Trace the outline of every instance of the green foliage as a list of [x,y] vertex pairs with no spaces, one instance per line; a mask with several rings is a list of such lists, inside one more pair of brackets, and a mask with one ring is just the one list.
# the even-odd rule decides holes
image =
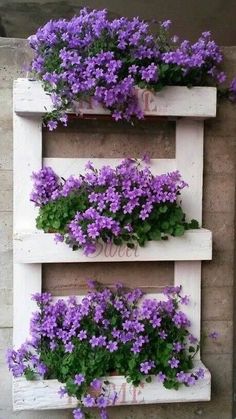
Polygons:
[[45,233],[52,232],[65,233],[67,225],[74,217],[77,211],[83,211],[88,207],[88,202],[87,195],[84,193],[77,194],[73,193],[66,197],[62,197],[54,201],[51,201],[42,207],[40,208],[38,216],[36,220],[36,225],[38,229],[42,229]]
[[[122,233],[118,236],[112,236],[110,232],[105,231],[101,234],[101,238],[105,243],[111,239],[116,246],[125,244],[130,248],[134,248],[137,244],[142,247],[149,241],[167,240],[169,236],[181,237],[187,229],[195,229],[199,227],[198,222],[193,219],[189,224],[185,220],[185,215],[180,205],[176,203],[166,203],[165,205],[161,204],[156,204],[148,218],[144,220],[140,219],[138,210],[134,211],[132,215],[119,211],[115,214],[105,210],[103,214],[111,217],[119,222],[122,228]],[[91,207],[91,203],[88,202],[88,193],[84,192],[79,194],[73,193],[69,195],[50,202],[40,208],[36,223],[37,228],[41,229],[45,232],[56,232],[66,235],[67,231],[67,226],[78,211],[82,212]],[[124,228],[127,224],[131,225],[133,231],[130,233]],[[77,249],[79,245],[71,243],[73,248]],[[66,242],[70,245],[70,239],[66,236]],[[87,225],[85,221],[84,228]]]

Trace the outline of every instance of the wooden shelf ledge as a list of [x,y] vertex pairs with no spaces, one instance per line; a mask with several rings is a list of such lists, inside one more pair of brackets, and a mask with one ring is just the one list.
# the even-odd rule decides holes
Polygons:
[[93,262],[120,262],[143,261],[191,261],[210,260],[212,257],[212,233],[208,230],[203,229],[189,230],[181,237],[171,237],[165,241],[154,241],[147,243],[144,248],[138,246],[134,249],[130,249],[125,246],[118,246],[110,244],[99,243],[95,253],[86,257],[81,250],[73,251],[69,246],[63,243],[56,244],[54,240],[54,234],[46,234],[42,232],[24,233],[19,233],[14,235],[14,259],[16,263],[34,263]]
[[[131,384],[127,383],[125,377],[118,376],[107,377],[103,379],[109,381],[109,385],[106,386],[106,392],[112,394],[116,390],[118,397],[115,405],[131,405],[159,403],[173,403],[186,402],[209,401],[211,397],[211,376],[209,371],[200,360],[196,360],[193,371],[203,367],[205,373],[205,377],[196,382],[194,386],[189,387],[183,386],[178,390],[169,390],[164,388],[163,384],[154,378],[152,383],[143,383],[140,387],[135,387]],[[75,408],[77,405],[77,400],[72,397],[66,397],[60,398],[58,391],[63,385],[56,380],[48,380],[28,381],[24,378],[17,378],[13,380],[13,407],[15,411],[22,410],[36,410],[59,409]]]
[[[217,96],[215,87],[194,87],[190,88],[183,86],[167,86],[157,93],[142,89],[137,88],[136,91],[140,106],[143,111],[145,116],[168,117],[176,118],[180,117],[199,118],[204,119],[216,116],[216,104]],[[45,92],[40,81],[34,81],[24,78],[20,78],[14,81],[14,111],[19,115],[25,116],[28,115],[42,115],[53,110],[50,95]],[[77,112],[84,116],[93,115],[110,115],[109,110],[105,109],[91,98],[90,102],[79,102]]]

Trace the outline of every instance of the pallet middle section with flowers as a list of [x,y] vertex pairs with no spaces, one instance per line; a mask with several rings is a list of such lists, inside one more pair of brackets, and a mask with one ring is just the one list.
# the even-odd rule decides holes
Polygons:
[[[175,261],[174,287],[182,286],[183,292],[190,297],[190,303],[181,309],[192,325],[188,327],[193,337],[200,341],[201,311],[201,261],[212,259],[212,240],[211,231],[201,228],[202,214],[203,159],[204,119],[215,116],[216,106],[216,88],[201,88],[169,87],[156,94],[146,91],[137,92],[145,116],[168,117],[176,119],[176,159],[157,159],[149,161],[146,156],[143,163],[132,160],[104,159],[42,158],[42,116],[51,105],[39,82],[18,79],[14,88],[14,346],[19,347],[29,336],[29,323],[37,301],[31,299],[31,294],[42,293],[42,263],[77,262]],[[149,372],[152,379],[142,382],[138,387],[126,382],[125,376],[119,375],[103,378],[105,395],[116,393],[115,405],[210,400],[210,373],[202,363],[199,351],[195,357],[188,384],[176,390],[164,388],[161,376],[159,380],[152,373],[152,366],[143,362],[142,369]],[[61,398],[58,393],[61,385],[57,379],[46,380],[38,377],[32,381],[19,377],[14,379],[13,401],[15,410],[32,409],[57,409],[77,407],[77,399],[68,395]],[[94,102],[87,106],[81,105],[83,114],[96,116],[108,113]],[[147,298],[166,301],[162,294],[150,294]],[[174,358],[170,367],[176,368]],[[195,386],[190,385],[191,379],[195,381]],[[58,304],[54,299],[50,304]],[[53,240],[56,233],[57,243]],[[158,189],[159,195],[153,192]]]

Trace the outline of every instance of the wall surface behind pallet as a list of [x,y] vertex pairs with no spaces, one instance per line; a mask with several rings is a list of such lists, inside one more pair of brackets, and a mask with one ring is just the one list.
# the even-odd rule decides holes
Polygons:
[[[213,231],[214,243],[213,261],[203,263],[202,293],[202,326],[203,334],[202,359],[212,372],[213,387],[212,402],[203,403],[122,407],[111,409],[111,419],[172,419],[231,419],[232,403],[233,310],[234,253],[235,177],[236,120],[235,116],[236,108],[226,102],[218,106],[218,118],[206,122],[205,127],[204,191],[203,214],[204,226]],[[12,82],[15,78],[25,76],[24,70],[31,56],[25,40],[0,38],[0,208],[0,373],[1,381],[0,404],[0,419],[18,418],[23,419],[68,419],[72,417],[71,412],[67,411],[13,413],[11,405],[11,379],[4,361],[6,348],[11,345],[12,327],[12,161]],[[144,136],[156,136],[162,153],[172,153],[173,127],[163,123],[156,135],[154,126],[142,128]],[[62,292],[55,279],[60,273],[60,267],[44,266],[45,283],[56,293]],[[226,59],[225,68],[230,75],[236,74],[236,47],[228,47],[224,49]],[[122,133],[126,131],[127,139],[132,137],[135,144],[135,135],[141,135],[136,131],[132,132],[131,128],[111,128],[114,144],[115,138],[119,145],[122,140]],[[109,134],[109,126],[94,123],[94,132],[97,131],[98,140]],[[70,290],[72,293],[77,285],[77,280],[73,282],[73,276],[78,278],[77,268],[72,266],[67,273],[71,286]],[[44,138],[48,143],[44,153],[54,152],[50,149],[58,136],[54,133],[54,138],[45,133]],[[160,278],[161,282],[165,275],[172,278],[172,266],[162,264]],[[63,137],[66,133],[60,132],[57,139],[64,143],[64,153],[73,151],[73,144],[68,152]],[[216,342],[212,342],[207,336],[212,330],[220,333]],[[126,274],[114,266],[111,270],[111,276]],[[84,122],[80,129],[82,135],[86,136],[87,129]],[[68,136],[78,135],[72,129],[67,131]],[[124,142],[123,149],[127,153],[129,147]],[[165,143],[160,147],[160,139]],[[145,277],[145,269],[140,273]],[[112,152],[117,154],[119,147]],[[155,265],[156,272],[161,270]],[[99,269],[107,269],[102,265]],[[63,281],[64,287],[66,282],[64,277]]]

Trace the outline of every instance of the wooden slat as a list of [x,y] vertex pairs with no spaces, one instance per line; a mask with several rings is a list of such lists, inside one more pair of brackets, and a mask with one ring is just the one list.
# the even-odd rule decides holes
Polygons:
[[[109,158],[110,159],[104,158],[43,158],[43,166],[52,167],[57,174],[66,178],[70,176],[70,175],[77,176],[84,173],[86,163],[89,161],[93,162],[95,168],[99,169],[105,165],[109,165],[114,168],[121,163],[123,159]],[[150,165],[151,172],[155,175],[158,175],[176,170],[177,168],[175,159],[152,159]]]
[[[160,291],[161,292],[149,293],[145,293],[143,297],[140,299],[140,303],[145,299],[155,299],[159,301],[163,301],[167,299],[165,295]],[[67,300],[71,297],[69,296],[54,296],[53,298],[53,302],[57,302],[59,300]],[[75,295],[76,301],[78,303],[79,303],[87,296],[85,295]],[[111,289],[112,289],[112,287],[108,287]]]
[[[180,117],[178,116],[203,118],[215,117],[216,113],[216,88],[212,87],[194,87],[190,89],[186,87],[178,86],[170,86],[164,88],[161,92],[155,93],[145,90],[137,89],[137,94],[140,105],[146,116],[157,116]],[[16,113],[32,115],[33,114],[43,114],[53,109],[50,96],[45,93],[40,82],[36,81],[31,81],[27,79],[17,79],[14,84],[14,109]],[[110,113],[92,100],[91,103],[81,103],[77,106],[81,113],[86,114],[93,114],[102,115]]]
[[[42,163],[42,126],[40,116],[30,118],[26,118],[19,116],[13,113],[14,135],[14,189],[13,200],[14,204],[13,227],[14,232],[20,230],[29,231],[34,229],[37,211],[29,200],[29,195],[32,188],[32,183],[30,178],[33,171],[41,169]],[[13,343],[17,346],[21,345],[29,336],[29,324],[32,312],[36,308],[36,304],[31,300],[32,293],[41,292],[41,264],[29,265],[18,264],[14,258],[13,283]],[[15,249],[13,249],[14,253],[15,256]]]
[[[115,390],[119,396],[115,405],[123,405],[140,404],[184,402],[209,401],[211,392],[210,387],[211,378],[210,373],[201,361],[196,361],[193,371],[202,367],[205,372],[205,378],[200,380],[193,386],[188,387],[182,386],[178,391],[165,389],[162,383],[159,383],[155,376],[152,383],[146,383],[138,387],[134,387],[126,382],[125,377],[119,376],[106,377],[105,380],[110,380],[106,390],[108,394],[113,394]],[[23,378],[16,378],[13,384],[13,398],[14,410],[36,410],[59,409],[74,408],[77,404],[77,400],[72,397],[66,397],[60,398],[58,392],[62,384],[55,380],[50,380],[28,381]]]
[[14,130],[14,199],[14,215],[13,219],[14,223],[14,230],[20,230],[18,229],[29,230],[35,227],[35,218],[37,214],[37,210],[29,199],[30,193],[32,189],[32,183],[31,178],[32,172],[40,170],[42,166],[42,125],[39,116],[35,118],[25,118],[14,114],[13,118]]
[[37,306],[35,302],[31,300],[32,295],[36,293],[41,293],[42,289],[41,280],[41,264],[22,264],[14,263],[13,276],[14,276],[13,287],[13,341],[14,347],[19,348],[25,340],[29,338],[30,328],[29,329],[30,321],[33,312],[37,310]]
[[[191,323],[190,329],[193,336],[199,340],[200,342],[201,338],[201,261],[196,261],[192,262],[186,261],[181,262],[175,262],[174,278],[174,282],[175,286],[182,285],[182,295],[186,295],[189,297],[190,301],[188,305],[182,305],[181,309],[187,316]],[[200,359],[200,349],[196,355],[196,359]]]
[[204,121],[196,121],[185,119],[183,119],[176,122],[176,166],[180,172],[184,180],[188,183],[189,187],[184,189],[181,193],[182,206],[183,210],[187,215],[188,219],[197,219],[201,226],[202,218],[202,200],[203,178],[203,151],[204,129]]
[[30,234],[18,233],[14,235],[15,249],[15,261],[22,263],[52,263],[75,262],[100,262],[151,261],[198,260],[210,260],[212,256],[212,236],[210,231],[205,229],[189,230],[181,237],[171,237],[166,241],[150,242],[144,247],[137,247],[134,249],[129,249],[125,246],[117,246],[109,244],[106,245],[102,243],[98,246],[96,253],[86,257],[81,250],[72,251],[67,244],[61,243],[55,244],[54,238],[54,234],[46,234],[42,232],[34,232]]

